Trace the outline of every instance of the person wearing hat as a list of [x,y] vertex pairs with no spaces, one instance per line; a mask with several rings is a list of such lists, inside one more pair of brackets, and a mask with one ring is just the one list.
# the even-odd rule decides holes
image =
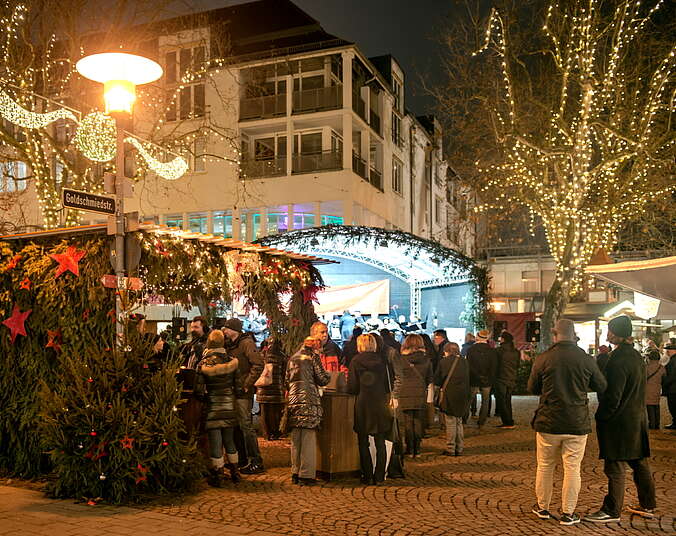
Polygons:
[[672,420],[671,424],[664,428],[671,430],[676,430],[676,342],[667,343],[664,348],[668,358],[669,359],[665,366],[666,373],[662,381],[662,392],[667,398],[668,407]]
[[612,319],[608,324],[608,341],[616,347],[611,353],[604,372],[609,386],[600,398],[596,415],[599,457],[604,460],[604,472],[608,479],[608,491],[599,510],[584,517],[585,521],[602,523],[619,522],[624,501],[626,465],[631,467],[640,505],[627,507],[628,512],[647,518],[652,518],[656,507],[655,486],[648,460],[650,453],[646,407],[646,368],[642,357],[632,346],[632,323],[628,316],[622,315]]
[[531,511],[542,520],[552,518],[549,509],[552,496],[554,469],[560,459],[563,463],[564,477],[561,498],[562,503],[559,521],[561,525],[572,525],[580,522],[580,517],[575,512],[581,483],[580,468],[584,455],[588,435],[591,431],[591,423],[588,408],[588,391],[602,393],[606,388],[606,380],[595,362],[577,345],[573,322],[568,319],[558,319],[552,332],[555,344],[546,351],[535,358],[528,382],[528,391],[540,396],[539,404],[531,423],[536,433],[536,448],[537,464],[535,488],[537,503]]
[[244,441],[248,464],[240,470],[244,474],[256,474],[265,472],[258,444],[256,432],[253,426],[252,408],[255,389],[254,384],[264,369],[264,361],[257,348],[254,336],[250,333],[243,333],[243,325],[241,320],[237,318],[227,319],[221,328],[226,340],[225,346],[230,356],[238,360],[239,371],[242,381],[243,396],[237,399],[239,425]]
[[484,329],[477,332],[476,337],[476,342],[469,349],[467,353],[467,358],[470,370],[470,384],[472,388],[472,397],[476,396],[477,393],[481,392],[481,407],[479,413],[478,426],[482,427],[488,417],[489,409],[490,393],[495,381],[498,363],[498,356],[497,351],[488,344],[489,331]]

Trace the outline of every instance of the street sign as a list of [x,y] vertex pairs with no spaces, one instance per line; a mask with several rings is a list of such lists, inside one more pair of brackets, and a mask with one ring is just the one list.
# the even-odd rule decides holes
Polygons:
[[62,203],[64,207],[103,214],[115,215],[115,198],[102,196],[80,191],[63,188]]

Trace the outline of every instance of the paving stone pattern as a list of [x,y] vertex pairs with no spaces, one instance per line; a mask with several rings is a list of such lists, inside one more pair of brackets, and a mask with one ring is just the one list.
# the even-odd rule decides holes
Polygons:
[[[215,536],[247,535],[251,536],[290,535],[317,536],[333,535],[388,536],[466,534],[482,536],[517,534],[676,534],[676,432],[665,431],[651,432],[652,466],[657,485],[658,516],[651,521],[624,513],[621,522],[605,526],[585,523],[563,528],[556,520],[542,521],[533,516],[535,460],[534,433],[528,424],[536,404],[534,397],[516,397],[515,404],[516,430],[497,430],[498,419],[492,417],[480,432],[473,421],[466,428],[465,454],[460,457],[441,457],[444,444],[442,436],[426,439],[423,444],[423,455],[417,460],[407,461],[407,479],[387,481],[383,486],[363,486],[356,480],[341,480],[310,487],[298,487],[290,482],[288,441],[262,442],[267,473],[248,477],[238,485],[228,483],[222,490],[204,486],[193,496],[163,500],[140,508],[90,507],[69,502],[45,499],[39,492],[0,486],[0,536],[13,534],[63,536],[107,534],[150,534],[166,536],[177,534],[209,534]],[[580,514],[597,510],[607,486],[593,433],[588,443],[582,474],[583,481],[578,508]],[[558,468],[552,510],[558,511],[562,474]],[[626,503],[636,502],[635,490],[628,474]],[[664,411],[663,422],[670,422]]]

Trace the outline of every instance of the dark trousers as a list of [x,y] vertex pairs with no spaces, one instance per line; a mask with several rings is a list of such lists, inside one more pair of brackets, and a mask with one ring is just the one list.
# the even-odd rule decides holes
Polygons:
[[656,430],[660,429],[660,405],[647,405],[648,425],[649,429],[656,429]]
[[284,406],[284,403],[260,403],[261,416],[260,420],[263,436],[269,439],[274,439],[280,437],[280,432],[279,427]]
[[514,425],[511,400],[513,387],[498,382],[495,387],[496,408],[496,412],[501,418],[502,424],[510,426]]
[[608,492],[604,499],[601,510],[610,515],[615,517],[619,516],[622,510],[624,502],[626,465],[627,465],[633,470],[633,479],[636,486],[640,506],[644,508],[653,509],[656,507],[655,491],[655,484],[647,458],[625,461],[617,461],[605,460],[604,465],[604,472],[608,478]]
[[364,480],[370,482],[372,478],[376,482],[383,482],[385,478],[387,456],[385,442],[385,434],[377,434],[373,435],[376,449],[376,465],[374,469],[369,447],[369,434],[358,434],[358,444],[361,470]]
[[667,397],[668,408],[671,415],[672,421],[670,426],[676,426],[676,394],[668,394]]
[[256,432],[253,426],[252,408],[253,402],[253,398],[246,397],[236,400],[238,422],[243,438],[245,446],[247,459],[249,463],[262,464],[262,460],[258,445]]
[[420,443],[423,437],[423,420],[426,409],[419,410],[403,410],[405,429],[406,453],[418,454],[420,450]]

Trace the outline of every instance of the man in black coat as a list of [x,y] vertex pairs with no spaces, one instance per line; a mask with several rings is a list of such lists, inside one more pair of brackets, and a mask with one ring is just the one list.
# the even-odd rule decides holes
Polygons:
[[664,428],[676,431],[676,343],[671,342],[665,346],[665,350],[670,360],[665,364],[666,374],[663,378],[662,390],[664,395],[667,396],[668,408],[672,418],[672,423]]
[[487,344],[489,334],[488,330],[480,330],[476,336],[476,343],[471,346],[467,353],[467,360],[469,364],[470,372],[470,384],[472,388],[472,396],[476,396],[477,393],[481,392],[481,406],[479,414],[478,426],[482,427],[488,417],[490,394],[496,377],[498,358],[497,351]]
[[550,519],[549,509],[552,493],[554,469],[560,457],[563,462],[564,476],[560,524],[571,525],[580,522],[580,517],[574,512],[581,484],[580,469],[585,450],[587,437],[591,430],[587,393],[590,389],[601,394],[606,388],[606,381],[595,362],[577,345],[573,321],[560,318],[552,331],[555,343],[550,349],[535,358],[528,382],[528,391],[540,396],[539,405],[531,423],[536,432],[537,463],[536,484],[537,503],[532,510],[540,519]]
[[640,505],[627,507],[630,512],[648,518],[654,517],[655,501],[655,485],[648,461],[650,453],[645,400],[646,378],[645,364],[641,356],[632,346],[632,325],[629,317],[622,315],[611,320],[608,325],[608,341],[617,347],[610,354],[605,370],[608,387],[600,398],[596,416],[600,458],[604,460],[604,471],[608,479],[608,492],[599,511],[584,517],[585,521],[600,523],[619,522],[624,501],[626,464],[632,468]]
[[518,370],[521,359],[520,353],[515,347],[513,341],[513,337],[508,331],[503,331],[500,335],[499,339],[500,345],[497,349],[498,357],[498,369],[494,386],[496,402],[496,412],[501,417],[502,423],[499,428],[506,429],[512,429],[515,427],[513,417],[511,400],[513,391],[516,384]]

